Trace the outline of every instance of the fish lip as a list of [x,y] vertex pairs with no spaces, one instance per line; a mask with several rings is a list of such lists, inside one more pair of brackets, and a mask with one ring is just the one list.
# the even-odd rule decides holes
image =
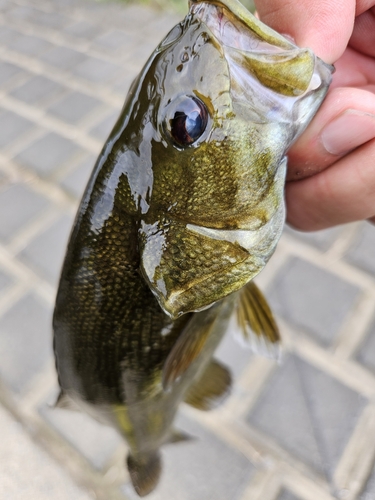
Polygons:
[[[190,12],[196,14],[202,21],[205,13],[204,5],[212,10],[213,5],[217,7],[220,13],[219,18],[222,19],[223,17],[228,20],[233,20],[241,24],[262,40],[267,39],[268,43],[282,50],[286,50],[297,49],[296,45],[272,29],[267,26],[258,19],[242,4],[237,0],[189,0]],[[226,46],[225,39],[219,40]],[[214,24],[210,21],[208,24],[208,28]],[[238,47],[236,48],[244,49],[244,47]]]

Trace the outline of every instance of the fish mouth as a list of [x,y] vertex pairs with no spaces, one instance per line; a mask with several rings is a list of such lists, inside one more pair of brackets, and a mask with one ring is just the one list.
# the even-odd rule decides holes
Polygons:
[[262,49],[262,43],[267,45],[267,50],[271,45],[277,53],[277,51],[291,50],[297,48],[294,44],[284,37],[264,24],[259,20],[244,6],[237,0],[190,0],[189,3],[191,12],[198,16],[210,29],[213,34],[220,40],[223,45],[234,48],[246,50]]
[[292,129],[292,141],[302,132],[316,112],[328,89],[334,67],[321,60],[308,48],[300,48],[291,41],[265,25],[245,8],[238,0],[190,0],[190,12],[202,22],[222,46],[223,53],[228,64],[231,83],[231,93],[233,102],[252,110],[254,121],[282,122],[297,124]]

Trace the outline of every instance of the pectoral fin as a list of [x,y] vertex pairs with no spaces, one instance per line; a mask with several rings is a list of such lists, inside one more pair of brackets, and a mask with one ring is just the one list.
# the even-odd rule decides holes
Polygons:
[[187,434],[181,431],[174,429],[173,429],[169,438],[168,443],[172,444],[177,443],[189,441],[193,440],[194,438]]
[[137,494],[141,497],[146,496],[154,490],[159,481],[161,470],[161,462],[159,453],[156,453],[152,455],[144,458],[136,458],[131,455],[127,456],[127,464],[133,486]]
[[[162,380],[164,389],[166,390],[183,375],[192,364],[204,351],[209,355],[210,350],[211,354],[228,327],[228,321],[233,311],[235,296],[231,296],[203,311],[194,314],[173,347],[167,358],[163,368],[163,376]],[[211,349],[207,349],[207,344],[212,342]]]
[[230,393],[232,377],[228,369],[216,361],[212,361],[203,374],[194,384],[190,389],[185,399],[186,403],[200,410],[207,411],[215,408],[224,401],[224,400]]
[[[207,314],[203,313],[197,313],[181,334],[168,356],[163,369],[163,385],[164,389],[168,389],[190,366],[202,351],[212,331],[213,324],[216,318],[216,314]],[[199,317],[197,321],[197,316]]]
[[278,357],[280,336],[278,327],[268,304],[263,295],[252,280],[239,293],[239,298],[237,308],[237,322],[243,338],[254,350],[273,357]]

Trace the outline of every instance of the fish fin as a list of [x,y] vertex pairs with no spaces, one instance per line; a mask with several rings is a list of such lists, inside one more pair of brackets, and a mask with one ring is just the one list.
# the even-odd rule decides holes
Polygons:
[[78,405],[70,398],[68,394],[61,390],[54,405],[54,408],[65,409],[73,411],[80,411],[80,409]]
[[275,358],[279,358],[280,352],[280,335],[279,330],[270,308],[265,298],[253,281],[252,281],[239,291],[239,299],[237,307],[237,323],[241,332],[241,338],[254,350],[269,357]]
[[168,443],[172,444],[182,442],[190,441],[194,439],[193,437],[181,431],[174,429],[173,429],[170,436],[168,440]]
[[161,472],[161,460],[158,452],[144,458],[137,459],[131,455],[128,455],[127,460],[127,465],[132,483],[137,494],[141,497],[145,496],[152,492],[158,484]]
[[181,377],[199,355],[202,351],[212,331],[212,327],[217,315],[209,314],[206,316],[201,316],[202,322],[198,325],[196,321],[191,321],[182,332],[178,338],[167,358],[163,368],[163,372],[162,381],[164,390],[169,389],[174,382]]
[[186,403],[200,410],[207,411],[215,408],[224,401],[230,392],[232,379],[231,375],[227,368],[218,362],[213,360],[208,366],[201,377],[195,382],[189,390],[185,399]]

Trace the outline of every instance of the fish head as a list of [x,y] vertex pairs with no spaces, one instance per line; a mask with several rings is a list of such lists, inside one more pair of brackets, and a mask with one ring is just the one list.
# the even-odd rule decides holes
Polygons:
[[140,212],[139,238],[142,273],[164,311],[173,318],[190,311],[201,310],[242,287],[262,269],[274,251],[284,223],[284,206],[283,195],[286,165],[285,152],[311,120],[326,94],[331,77],[332,67],[317,58],[310,49],[302,49],[261,23],[236,0],[191,0],[189,13],[183,22],[176,26],[160,44],[132,89],[133,109],[130,115],[135,133],[132,144],[137,158],[136,167],[128,172],[129,185]]

